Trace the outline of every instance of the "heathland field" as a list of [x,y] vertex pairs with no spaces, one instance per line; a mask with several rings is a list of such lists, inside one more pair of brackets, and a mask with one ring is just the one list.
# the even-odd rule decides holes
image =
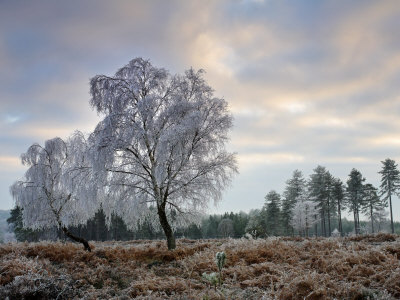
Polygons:
[[[340,238],[276,238],[262,239],[190,240],[184,239],[178,240],[176,250],[168,252],[165,241],[92,242],[93,252],[85,252],[80,244],[56,242],[24,243],[5,244],[0,247],[0,299],[84,299],[286,299],[400,299],[400,237],[395,235],[379,234],[375,235]],[[215,260],[216,252],[224,251],[226,255],[226,263],[222,270],[222,284],[214,286],[203,274],[219,273]]]

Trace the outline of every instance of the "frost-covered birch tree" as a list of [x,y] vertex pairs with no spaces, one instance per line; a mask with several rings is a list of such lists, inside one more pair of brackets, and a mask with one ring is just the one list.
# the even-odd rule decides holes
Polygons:
[[293,235],[293,228],[290,228],[290,221],[292,218],[292,214],[293,208],[298,201],[301,196],[305,193],[306,187],[306,181],[303,176],[302,172],[296,169],[293,173],[292,178],[286,181],[286,185],[285,190],[283,194],[282,205],[282,221],[284,228],[286,236],[291,232]]
[[231,219],[227,218],[221,220],[218,226],[218,232],[220,236],[220,237],[225,238],[232,237],[234,234],[234,229],[233,222]]
[[[17,205],[23,212],[23,226],[32,229],[49,228],[55,226],[63,230],[66,236],[83,244],[86,250],[91,251],[90,246],[86,240],[73,234],[68,230],[68,226],[73,225],[85,224],[88,219],[93,216],[98,208],[96,201],[92,175],[87,152],[87,143],[82,133],[76,132],[66,141],[57,137],[46,141],[44,145],[34,144],[30,146],[26,153],[21,155],[22,164],[28,167],[23,179],[14,183],[9,189]],[[90,194],[92,198],[85,196]]]
[[91,81],[91,104],[104,118],[98,125],[92,136],[98,150],[94,160],[97,171],[104,170],[100,182],[108,186],[110,195],[102,207],[109,212],[113,211],[122,216],[132,229],[149,213],[149,206],[153,207],[159,222],[166,236],[169,249],[175,249],[175,239],[173,231],[174,221],[193,221],[194,216],[207,207],[209,200],[219,200],[224,189],[237,169],[234,154],[227,152],[225,148],[228,132],[232,126],[232,117],[228,110],[227,102],[223,99],[215,97],[212,88],[203,80],[202,71],[187,70],[183,75],[171,75],[164,69],[153,66],[148,60],[136,58],[120,69],[112,77],[101,75],[95,76]]
[[317,204],[313,201],[303,199],[297,202],[294,207],[292,211],[291,226],[295,229],[299,231],[299,233],[304,233],[304,236],[308,236],[309,230],[318,220],[314,217],[318,214],[318,209]]

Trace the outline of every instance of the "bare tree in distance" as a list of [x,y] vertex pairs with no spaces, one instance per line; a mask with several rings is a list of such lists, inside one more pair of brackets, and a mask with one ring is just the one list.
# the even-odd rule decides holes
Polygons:
[[82,243],[87,251],[91,251],[90,246],[86,240],[71,233],[67,227],[71,225],[85,224],[88,219],[94,215],[98,208],[95,202],[96,198],[88,199],[83,195],[94,195],[94,188],[89,161],[85,154],[87,144],[83,134],[76,131],[67,141],[57,137],[46,141],[44,145],[34,144],[30,146],[26,153],[21,155],[22,163],[29,167],[22,180],[16,182],[10,187],[10,191],[18,206],[23,209],[23,220],[24,226],[32,229],[49,228],[55,226],[63,230],[64,234],[73,240]]
[[182,75],[171,75],[164,69],[153,66],[148,60],[136,58],[120,69],[112,76],[98,75],[91,79],[91,99],[89,104],[105,117],[97,126],[92,138],[98,150],[94,161],[96,169],[103,172],[99,182],[108,186],[114,197],[106,197],[111,202],[103,204],[104,210],[113,211],[124,217],[131,228],[136,226],[149,212],[148,208],[152,205],[167,239],[168,249],[176,248],[173,226],[174,221],[191,222],[196,214],[205,210],[210,200],[218,201],[224,188],[229,184],[237,168],[234,154],[226,152],[225,145],[228,140],[227,135],[232,126],[232,118],[225,100],[214,96],[212,88],[203,80],[203,71],[188,70]]
[[383,203],[378,195],[377,188],[376,188],[371,184],[369,183],[364,185],[364,199],[363,203],[362,212],[366,214],[369,214],[369,218],[371,221],[371,233],[375,233],[374,222],[374,212],[379,209],[384,207],[384,203]]
[[218,226],[218,232],[221,237],[225,238],[232,237],[234,234],[234,229],[233,222],[231,219],[227,218],[221,220]]
[[292,217],[290,221],[291,226],[297,230],[306,237],[310,236],[309,235],[309,229],[319,220],[314,217],[319,214],[318,213],[317,203],[313,201],[302,199],[300,199],[293,208],[292,213]]

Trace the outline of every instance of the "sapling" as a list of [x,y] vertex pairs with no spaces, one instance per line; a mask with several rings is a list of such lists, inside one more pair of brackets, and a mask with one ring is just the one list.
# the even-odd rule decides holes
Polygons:
[[212,285],[214,285],[215,290],[218,283],[220,287],[222,283],[222,275],[221,277],[222,272],[222,268],[224,267],[226,260],[226,256],[224,252],[217,252],[216,255],[216,264],[218,268],[219,274],[218,274],[214,272],[209,274],[205,273],[202,274],[202,277]]
[[204,279],[210,283],[212,286],[213,284],[215,291],[216,289],[216,288],[218,281],[218,277],[217,273],[213,272],[214,273],[207,274],[205,271],[202,275],[203,279]]
[[224,252],[217,252],[216,255],[216,262],[219,272],[219,285],[221,286],[222,281],[221,278],[222,269],[225,264],[226,258],[226,256]]

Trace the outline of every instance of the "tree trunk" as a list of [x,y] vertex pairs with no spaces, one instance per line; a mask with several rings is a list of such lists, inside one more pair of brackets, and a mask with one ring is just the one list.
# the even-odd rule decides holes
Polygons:
[[65,235],[71,239],[77,242],[82,243],[86,251],[91,252],[91,248],[88,242],[88,241],[83,238],[74,235],[66,228],[68,227],[62,226],[62,229]]
[[[317,220],[315,223],[315,227],[314,225],[315,229],[314,228],[315,231],[315,235],[317,238],[318,234],[318,227]],[[317,219],[317,215],[315,215],[315,219],[316,221]]]
[[354,213],[353,211],[354,219],[354,224],[355,234],[357,235],[358,234],[357,227],[357,219],[356,214],[356,210],[354,207]]
[[328,235],[330,238],[331,234],[331,226],[330,211],[330,200],[328,196],[327,207],[328,205]]
[[160,206],[162,207],[158,207],[158,212],[159,220],[164,232],[167,239],[167,242],[168,250],[172,250],[176,248],[176,246],[175,237],[172,229],[168,221],[165,210],[165,205],[164,207]]
[[371,203],[370,206],[370,210],[371,224],[372,233],[374,233],[374,228],[373,213],[373,208]]
[[338,200],[338,210],[339,228],[340,236],[343,236],[342,224],[341,215],[341,209],[340,200]]
[[358,222],[357,224],[358,218],[358,194],[359,193],[355,192],[355,196],[353,200],[354,204],[353,203],[354,207],[354,221],[355,233],[357,236],[359,232],[358,231],[359,227],[358,229]]
[[325,235],[324,220],[325,222],[324,218],[323,209],[320,214],[321,218],[321,236],[325,236]]
[[394,234],[394,227],[393,218],[392,207],[391,192],[389,192],[389,196],[390,210],[391,226],[391,233]]
[[308,229],[309,230],[308,220],[306,216],[305,232],[305,235],[308,239],[309,235]]

